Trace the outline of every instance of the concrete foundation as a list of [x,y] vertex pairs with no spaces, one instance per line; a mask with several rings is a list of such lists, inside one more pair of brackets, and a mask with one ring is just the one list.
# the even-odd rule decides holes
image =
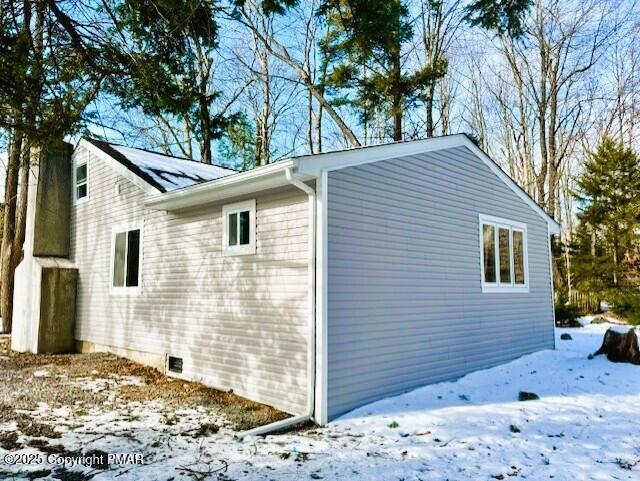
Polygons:
[[17,351],[39,353],[56,353],[73,352],[75,348],[74,336],[76,293],[78,271],[67,258],[69,251],[69,218],[72,182],[71,159],[72,147],[68,144],[62,144],[41,155],[38,165],[33,165],[30,170],[24,254],[24,258],[15,272],[12,337],[12,349]]
[[99,344],[87,341],[76,341],[76,346],[77,352],[84,353],[92,353],[96,352],[109,353],[132,360],[133,361],[156,369],[165,374],[165,369],[166,357],[163,355],[134,350]]

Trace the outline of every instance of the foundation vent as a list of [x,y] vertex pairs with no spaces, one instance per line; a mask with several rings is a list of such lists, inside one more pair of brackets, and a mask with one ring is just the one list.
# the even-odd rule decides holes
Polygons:
[[183,360],[184,359],[176,357],[170,356],[168,358],[168,370],[171,372],[178,373],[182,373],[183,367]]

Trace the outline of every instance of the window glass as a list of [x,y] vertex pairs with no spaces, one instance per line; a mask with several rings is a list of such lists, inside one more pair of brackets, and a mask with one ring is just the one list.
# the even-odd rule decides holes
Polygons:
[[521,285],[525,284],[524,261],[524,253],[523,232],[515,230],[513,232],[513,243],[514,265],[515,283]]
[[81,199],[87,196],[87,165],[86,163],[76,167],[76,183],[75,181],[76,189],[76,199]]
[[124,286],[125,274],[126,239],[126,232],[116,234],[115,245],[114,262],[113,285],[115,287],[120,287]]
[[237,219],[238,215],[237,213],[233,213],[229,215],[228,222],[228,246],[234,246],[238,244],[238,225]]
[[86,182],[85,184],[77,186],[76,191],[76,198],[79,199],[83,198],[87,196],[87,187]]
[[256,203],[255,199],[251,199],[223,206],[222,210],[223,214],[222,219],[224,224],[222,228],[223,237],[222,242],[224,256],[248,255],[252,255],[256,253],[256,242],[255,221]]
[[244,211],[239,213],[240,218],[239,233],[239,240],[240,245],[246,245],[250,243],[250,211]]
[[76,180],[78,184],[85,182],[87,177],[87,166],[86,164],[82,164],[77,167],[76,172]]
[[139,268],[139,254],[140,232],[139,230],[133,230],[128,232],[127,237],[127,251],[126,274],[126,286],[129,287],[138,286]]
[[499,245],[500,267],[500,282],[511,284],[511,269],[510,246],[510,229],[500,228],[499,231]]
[[483,224],[483,237],[484,277],[484,281],[490,283],[496,282],[495,261],[495,228],[491,225]]

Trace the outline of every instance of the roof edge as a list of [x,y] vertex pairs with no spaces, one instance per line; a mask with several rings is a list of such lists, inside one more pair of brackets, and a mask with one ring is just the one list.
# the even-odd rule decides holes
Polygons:
[[367,148],[359,148],[346,150],[318,155],[309,155],[294,158],[299,162],[299,172],[316,177],[320,176],[323,170],[331,171],[378,161],[435,151],[456,147],[466,147],[481,160],[515,193],[543,218],[549,224],[551,234],[559,234],[562,226],[556,221],[493,160],[466,135],[461,133],[412,141],[399,142],[384,144]]
[[412,141],[398,142],[354,149],[295,157],[249,171],[234,174],[200,184],[168,192],[153,193],[144,201],[147,207],[162,210],[172,210],[189,207],[285,185],[285,177],[276,175],[289,167],[294,167],[305,180],[318,179],[323,171],[338,170],[344,168],[373,162],[462,146],[466,147],[489,167],[504,183],[547,222],[550,234],[559,234],[562,226],[552,217],[492,159],[465,134],[455,134],[445,136]]
[[124,155],[115,149],[107,142],[87,137],[83,137],[84,141],[92,145],[107,155],[121,164],[133,173],[160,192],[166,192],[166,189],[160,184],[150,175],[139,168]]
[[151,183],[137,172],[138,169],[133,169],[93,143],[86,137],[82,137],[76,145],[74,152],[81,148],[85,148],[92,154],[98,157],[104,161],[126,179],[130,181],[148,194],[157,194],[165,192],[162,189]]
[[[200,184],[168,192],[148,196],[145,200],[145,206],[152,209],[169,211],[197,206],[243,195],[247,195],[264,190],[289,185],[283,172],[290,167],[295,167],[296,163],[294,159],[281,161],[251,170],[227,176]],[[307,181],[314,178],[307,176]]]

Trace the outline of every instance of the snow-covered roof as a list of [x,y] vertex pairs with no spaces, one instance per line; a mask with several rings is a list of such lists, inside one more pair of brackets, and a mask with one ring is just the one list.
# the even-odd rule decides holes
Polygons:
[[237,173],[235,170],[178,157],[171,156],[138,148],[133,148],[89,138],[84,139],[126,167],[161,192],[168,192],[221,178]]

